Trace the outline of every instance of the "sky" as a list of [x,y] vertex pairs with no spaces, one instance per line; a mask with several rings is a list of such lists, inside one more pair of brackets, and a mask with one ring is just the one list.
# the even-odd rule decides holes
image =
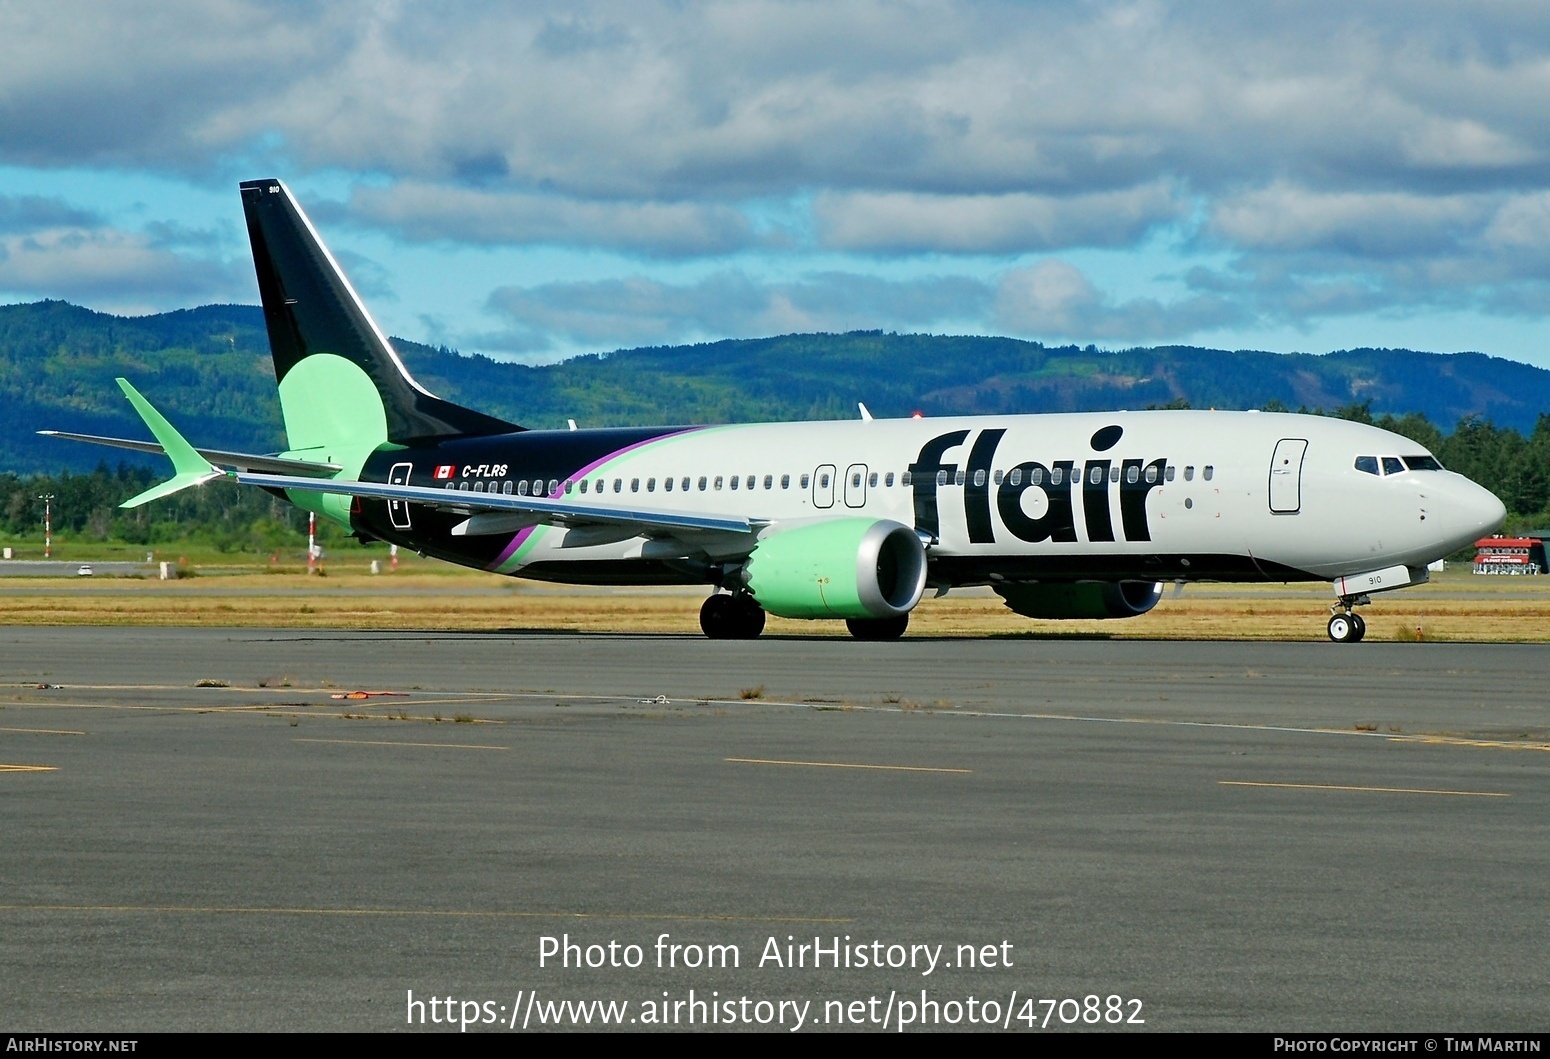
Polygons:
[[0,304],[55,298],[127,315],[257,299],[236,182],[276,176],[286,181],[387,332],[530,363],[642,345],[854,329],[998,335],[1112,348],[1171,343],[1311,353],[1367,346],[1484,353],[1550,366],[1550,7],[1540,2],[997,2],[418,2],[0,1]]

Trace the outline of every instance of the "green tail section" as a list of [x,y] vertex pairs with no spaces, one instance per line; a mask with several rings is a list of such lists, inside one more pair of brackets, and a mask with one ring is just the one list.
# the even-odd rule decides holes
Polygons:
[[123,502],[120,507],[132,508],[222,476],[222,472],[206,461],[126,379],[118,378],[117,383],[173,463],[174,477]]

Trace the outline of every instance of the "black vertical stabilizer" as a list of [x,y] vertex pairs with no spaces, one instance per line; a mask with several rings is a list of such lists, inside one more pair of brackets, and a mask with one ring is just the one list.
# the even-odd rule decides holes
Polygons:
[[428,393],[413,380],[286,188],[278,179],[241,182],[242,198],[277,380],[283,380],[291,368],[311,353],[331,353],[352,361],[367,373],[381,397],[387,417],[388,440],[397,443],[458,436],[486,436],[519,431],[521,427],[442,400]]

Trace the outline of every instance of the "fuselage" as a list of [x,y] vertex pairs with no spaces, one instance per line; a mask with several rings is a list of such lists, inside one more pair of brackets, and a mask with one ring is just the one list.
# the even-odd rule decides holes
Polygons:
[[[940,587],[1024,580],[1325,580],[1400,565],[1417,567],[1462,548],[1500,523],[1504,507],[1488,490],[1439,467],[1422,445],[1372,426],[1308,415],[1198,411],[1150,411],[735,425],[708,427],[524,432],[379,451],[363,467],[362,480],[465,491],[541,496],[623,508],[743,516],[765,523],[761,536],[810,521],[852,516],[893,520],[915,528],[929,544],[930,581]],[[508,574],[579,583],[693,583],[709,580],[717,562],[748,553],[749,541],[715,533],[632,534],[623,529],[506,523],[471,534],[463,516],[417,504],[365,499],[351,513],[359,531],[448,560]]]

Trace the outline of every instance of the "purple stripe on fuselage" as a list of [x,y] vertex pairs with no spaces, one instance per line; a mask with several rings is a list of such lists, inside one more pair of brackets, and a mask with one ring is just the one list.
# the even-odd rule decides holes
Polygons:
[[[640,441],[613,451],[572,473],[568,479],[572,481],[583,478],[605,464],[643,446],[670,438],[684,435],[706,429],[702,427],[693,427],[682,430],[670,432]],[[496,571],[513,556],[532,534],[537,527],[528,527],[518,532],[508,545],[486,569]],[[564,493],[564,483],[560,482],[549,495],[547,499],[560,499]]]

